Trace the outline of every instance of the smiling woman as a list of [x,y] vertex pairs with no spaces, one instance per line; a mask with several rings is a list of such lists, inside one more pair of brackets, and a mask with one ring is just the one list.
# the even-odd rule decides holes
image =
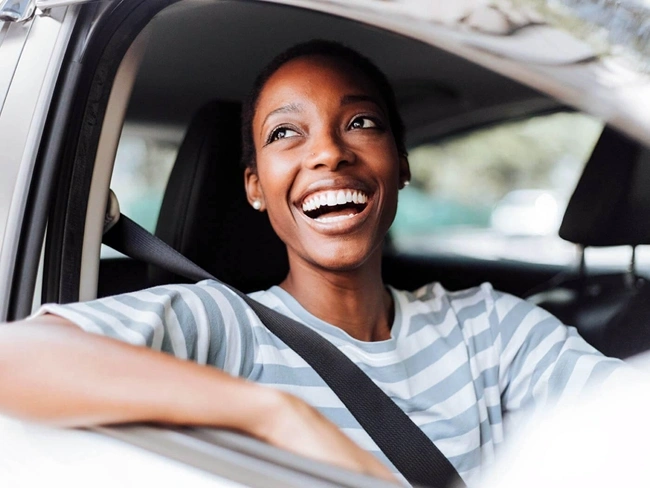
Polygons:
[[[250,294],[252,298],[315,331],[353,361],[433,441],[466,482],[476,484],[485,466],[494,460],[497,448],[504,440],[504,415],[520,420],[531,412],[577,397],[586,388],[614,373],[623,363],[606,358],[548,313],[515,297],[495,291],[490,285],[451,293],[435,282],[411,293],[385,285],[381,277],[381,246],[395,215],[399,190],[410,178],[402,125],[389,84],[379,70],[366,58],[336,43],[317,41],[297,46],[277,57],[259,77],[245,108],[243,120],[245,183],[249,203],[260,212],[267,212],[274,229],[287,248],[290,270],[278,286]],[[1,364],[13,373],[0,376],[0,409],[6,413],[66,425],[151,421],[234,428],[300,454],[389,479],[407,481],[321,377],[298,355],[264,326],[248,305],[220,283],[208,280],[192,285],[169,285],[84,303],[45,306],[26,323],[1,328],[0,345]],[[78,328],[132,345],[81,332]]]
[[[290,271],[282,287],[307,308],[327,322],[343,325],[352,336],[364,340],[389,337],[389,317],[385,312],[391,308],[391,299],[381,283],[381,244],[396,214],[397,190],[410,178],[404,149],[399,152],[395,133],[404,137],[392,97],[384,97],[378,87],[388,83],[375,82],[372,76],[351,62],[355,54],[335,44],[324,42],[313,42],[293,48],[282,56],[283,63],[267,78],[258,97],[250,102],[255,114],[251,124],[255,157],[247,159],[246,186],[250,201],[262,201],[261,211],[267,209],[274,229],[288,249]],[[320,274],[311,272],[314,268],[326,271],[354,270],[354,278],[333,276],[330,282],[336,284],[334,294],[323,293]],[[364,300],[343,298],[339,289],[364,289]],[[331,306],[332,300],[343,304],[338,312]],[[303,209],[310,205],[314,208],[308,213]]]

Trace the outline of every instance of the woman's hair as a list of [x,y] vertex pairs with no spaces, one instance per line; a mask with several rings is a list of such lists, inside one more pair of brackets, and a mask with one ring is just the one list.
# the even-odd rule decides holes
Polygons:
[[394,92],[384,73],[369,59],[356,51],[337,42],[322,40],[312,40],[292,47],[276,56],[258,75],[249,94],[243,103],[242,116],[242,164],[254,169],[256,165],[256,153],[253,139],[252,126],[253,119],[260,94],[265,84],[274,73],[286,63],[300,57],[313,56],[323,56],[343,60],[360,70],[376,87],[387,108],[388,121],[399,153],[405,157],[407,153],[404,139],[405,135],[404,125],[398,110]]

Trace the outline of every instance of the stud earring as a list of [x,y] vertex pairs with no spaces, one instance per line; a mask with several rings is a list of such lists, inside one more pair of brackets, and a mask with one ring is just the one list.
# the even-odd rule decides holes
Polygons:
[[256,199],[256,200],[253,201],[252,205],[255,210],[260,210],[262,206],[262,205],[261,201]]
[[403,187],[406,187],[410,185],[410,180],[405,180],[403,183]]

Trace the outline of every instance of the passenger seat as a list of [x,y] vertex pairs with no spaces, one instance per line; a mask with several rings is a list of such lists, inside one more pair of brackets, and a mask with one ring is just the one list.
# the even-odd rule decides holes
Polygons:
[[[578,277],[569,279],[558,278],[528,299],[551,312],[568,325],[574,325],[588,342],[608,356],[625,358],[650,349],[650,286],[645,278],[637,275],[635,256],[636,246],[650,244],[650,153],[635,142],[606,126],[592,153],[567,208],[559,233],[562,238],[581,246],[583,253]],[[633,252],[629,269],[622,273],[593,273],[585,267],[584,252],[585,247],[622,246],[632,246]]]

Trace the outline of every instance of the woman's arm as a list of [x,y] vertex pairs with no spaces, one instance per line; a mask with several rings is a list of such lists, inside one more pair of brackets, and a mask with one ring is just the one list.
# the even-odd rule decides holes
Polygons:
[[314,409],[293,396],[234,377],[215,368],[203,366],[154,351],[81,331],[65,319],[48,315],[27,321],[0,325],[0,411],[13,416],[60,426],[78,426],[145,421],[174,424],[213,426],[237,430],[296,453],[387,479],[394,479],[389,470],[370,454],[361,449]]
[[[206,368],[189,361],[180,361],[171,356],[84,332],[62,318],[49,315],[21,323],[5,324],[0,329],[0,409],[11,415],[61,426],[71,426],[144,421],[179,424],[217,425],[253,433],[264,426],[256,424],[266,419],[256,409],[265,409],[280,400],[275,392],[231,376],[215,368]],[[252,404],[249,400],[252,395],[257,399]]]

